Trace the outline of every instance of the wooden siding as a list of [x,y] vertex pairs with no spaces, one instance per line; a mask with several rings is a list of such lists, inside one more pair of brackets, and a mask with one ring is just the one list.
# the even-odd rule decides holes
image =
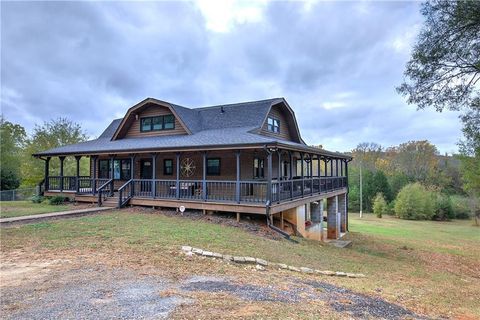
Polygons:
[[133,115],[133,119],[128,128],[124,137],[127,138],[140,137],[169,135],[188,134],[184,128],[175,116],[175,129],[170,130],[143,132],[140,131],[140,125],[142,117],[147,117],[167,115],[173,115],[169,108],[162,106],[155,105],[151,105],[146,107],[138,113],[138,121]]
[[[207,152],[207,158],[220,158],[220,175],[207,175],[206,180],[236,180],[236,159],[235,150],[230,151],[215,151]],[[253,173],[253,161],[255,157],[264,158],[264,168],[265,178],[256,180],[262,181],[266,181],[267,173],[267,157],[264,150],[260,149],[256,150],[242,150],[240,157],[240,180],[254,180]],[[156,179],[176,180],[176,153],[158,153],[156,165]],[[185,177],[180,174],[180,180],[202,180],[202,175],[203,157],[202,152],[182,152],[180,156],[180,163],[182,159],[189,158],[193,160],[196,167],[195,173],[190,177]],[[152,160],[151,154],[137,154],[135,158],[134,171],[134,175],[135,179],[140,179],[141,160]],[[165,159],[171,159],[173,162],[173,175],[164,175],[163,165]],[[277,154],[273,154],[272,163],[272,177],[275,179],[278,175],[278,158]],[[99,160],[111,158],[107,155],[97,157],[97,173],[94,178],[98,178]],[[116,190],[128,180],[115,180],[115,186]],[[114,159],[131,159],[127,156],[119,156]],[[93,162],[92,160],[91,171],[91,175],[93,178]],[[288,160],[284,154],[282,161]]]
[[264,135],[290,141],[294,141],[292,138],[291,130],[291,126],[294,126],[294,124],[288,122],[287,117],[284,110],[283,110],[281,105],[273,105],[269,113],[267,118],[272,117],[280,121],[280,133],[275,133],[268,130],[268,121],[266,120],[261,130],[261,134]]

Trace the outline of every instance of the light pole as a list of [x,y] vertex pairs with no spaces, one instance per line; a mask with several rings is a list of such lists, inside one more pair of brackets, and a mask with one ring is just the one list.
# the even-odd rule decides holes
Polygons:
[[360,218],[364,217],[363,216],[363,189],[362,172],[362,162],[360,162]]

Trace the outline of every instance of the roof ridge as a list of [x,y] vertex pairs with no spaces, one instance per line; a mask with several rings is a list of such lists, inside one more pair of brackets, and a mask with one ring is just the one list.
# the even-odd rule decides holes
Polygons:
[[203,110],[205,109],[225,107],[240,105],[245,104],[249,104],[262,102],[271,101],[282,99],[285,99],[282,97],[275,97],[277,98],[272,98],[259,100],[251,101],[241,102],[226,104],[221,104],[209,106],[200,107],[196,108],[192,108],[191,110]]

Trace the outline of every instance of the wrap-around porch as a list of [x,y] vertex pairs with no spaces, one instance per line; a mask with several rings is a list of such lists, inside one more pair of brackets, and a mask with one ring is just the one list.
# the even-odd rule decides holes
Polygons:
[[[83,196],[94,197],[100,206],[108,198],[114,198],[118,207],[126,206],[132,198],[137,205],[142,199],[149,200],[148,205],[153,200],[226,203],[231,204],[249,204],[263,207],[343,189],[347,187],[348,160],[323,154],[320,149],[317,153],[275,148],[258,148],[255,149],[184,151],[126,154],[75,155],[76,163],[76,176],[67,176],[63,175],[63,163],[66,156],[59,156],[60,164],[59,175],[49,175],[49,167],[50,157],[45,158],[45,179],[42,187],[48,194],[56,192],[74,194],[79,200]],[[80,176],[80,158],[87,155],[90,159],[90,176]]]

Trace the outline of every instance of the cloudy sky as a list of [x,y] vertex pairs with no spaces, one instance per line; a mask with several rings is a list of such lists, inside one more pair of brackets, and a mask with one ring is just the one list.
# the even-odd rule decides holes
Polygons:
[[349,151],[360,142],[371,141],[387,146],[411,140],[427,139],[436,144],[441,152],[455,152],[461,134],[458,114],[451,112],[437,113],[432,110],[418,111],[395,92],[395,87],[402,82],[403,69],[422,22],[418,2],[270,2],[206,1],[195,2],[5,2],[1,2],[1,106],[3,115],[10,121],[20,123],[29,130],[47,120],[62,116],[78,121],[92,138],[97,137],[113,118],[122,117],[130,106],[149,96],[189,107],[195,107],[284,96],[296,112],[304,139],[310,144],[323,144],[328,150]]

